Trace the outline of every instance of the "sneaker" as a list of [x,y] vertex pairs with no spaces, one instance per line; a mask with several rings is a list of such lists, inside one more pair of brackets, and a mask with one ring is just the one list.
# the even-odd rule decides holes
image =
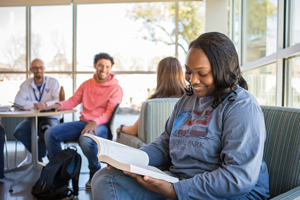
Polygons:
[[85,184],[86,189],[90,189],[91,187],[91,177],[86,184],[86,186]]
[[86,186],[86,189],[90,189],[91,187],[91,181],[95,173],[96,172],[90,172],[90,177],[88,181],[85,186]]

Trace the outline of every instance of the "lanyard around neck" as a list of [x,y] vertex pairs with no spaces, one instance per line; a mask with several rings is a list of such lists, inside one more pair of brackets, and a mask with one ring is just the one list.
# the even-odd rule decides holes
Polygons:
[[[45,81],[45,83],[42,87],[42,91],[39,90],[40,94],[39,99],[37,97],[35,91],[34,87],[33,90],[33,91],[36,101],[40,102],[43,94],[44,92],[45,87],[46,83]],[[46,81],[46,78],[45,79]]]

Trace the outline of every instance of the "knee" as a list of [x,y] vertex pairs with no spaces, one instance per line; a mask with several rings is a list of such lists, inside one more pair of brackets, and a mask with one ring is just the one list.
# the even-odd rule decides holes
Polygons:
[[101,176],[100,175],[100,171],[102,170],[98,170],[94,175],[91,181],[91,183],[92,189],[94,185],[95,187],[96,189],[98,185],[99,185]]
[[95,145],[96,147],[96,144],[93,139],[86,137],[82,135],[81,134],[78,140],[78,142],[83,151],[83,152],[90,151]]
[[112,174],[110,172],[111,168],[109,171],[107,168],[103,168],[103,169],[97,171],[94,175],[92,179],[91,184],[92,190],[95,189],[95,190],[99,189],[99,186],[108,185],[109,180],[112,178]]
[[46,144],[47,142],[48,141],[49,141],[54,138],[54,134],[52,133],[54,133],[53,128],[52,129],[51,127],[47,129],[44,134],[45,142]]
[[21,131],[23,130],[17,127],[14,132],[13,135],[14,137],[18,139],[22,137],[23,136],[25,135],[23,134],[27,134],[23,131]]
[[15,138],[19,139],[20,138],[25,138],[29,137],[30,139],[31,130],[31,126],[30,121],[26,120],[23,121],[17,125],[16,129],[15,129],[13,134]]

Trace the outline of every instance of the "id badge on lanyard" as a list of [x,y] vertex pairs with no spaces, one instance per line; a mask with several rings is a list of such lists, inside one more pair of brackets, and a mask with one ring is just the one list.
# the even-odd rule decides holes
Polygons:
[[[45,87],[46,83],[46,81],[42,88],[42,91],[38,91],[40,92],[40,95],[38,99],[35,92],[35,90],[33,87],[33,91],[36,101],[40,102],[43,94],[44,92]],[[45,78],[45,80],[46,80],[46,79]]]

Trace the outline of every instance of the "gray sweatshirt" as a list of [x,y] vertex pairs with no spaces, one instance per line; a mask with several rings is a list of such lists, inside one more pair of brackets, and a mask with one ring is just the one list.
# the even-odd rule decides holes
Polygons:
[[212,96],[199,98],[195,95],[182,97],[175,106],[173,111],[170,117],[166,123],[164,132],[152,143],[142,148],[149,156],[150,165],[155,166],[170,165],[169,170],[182,179],[174,185],[175,191],[179,199],[267,199],[269,196],[269,178],[266,164],[263,160],[264,141],[266,137],[266,133],[264,119],[262,111],[256,99],[247,91],[239,87],[236,89],[237,94],[234,98],[234,101],[229,101],[228,97],[233,96],[233,92],[214,110],[211,106],[214,98]]

